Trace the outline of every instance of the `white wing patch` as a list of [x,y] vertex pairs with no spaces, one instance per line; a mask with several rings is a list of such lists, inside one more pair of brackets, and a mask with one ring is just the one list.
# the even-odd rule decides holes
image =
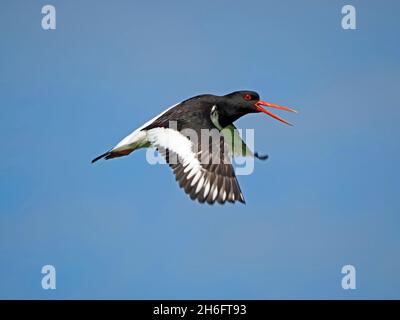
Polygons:
[[[169,164],[173,170],[176,177],[180,185],[192,199],[197,199],[201,202],[208,202],[210,205],[216,202],[223,203],[227,201],[233,202],[238,201],[245,202],[232,168],[231,164],[223,163],[216,165],[211,170],[209,165],[200,163],[199,156],[203,151],[196,152],[192,142],[185,136],[174,129],[158,127],[146,131],[147,141],[168,159]],[[178,156],[171,160],[171,154]]]
[[[177,131],[173,129],[167,128],[155,128],[147,131],[147,139],[153,147],[160,149],[160,151],[165,150],[171,151],[177,155],[184,168],[183,172],[187,174],[187,179],[191,179],[194,175],[195,177],[192,181],[195,185],[197,181],[202,175],[202,171],[203,169],[200,162],[197,157],[197,154],[192,151],[193,144],[188,138]],[[199,190],[195,193],[198,193],[202,187],[203,183],[201,179],[198,185]]]
[[130,149],[135,149],[139,147],[144,146],[148,143],[146,133],[141,130],[149,125],[168,111],[178,105],[179,103],[176,104],[168,108],[161,113],[150,120],[148,121],[140,127],[135,130],[130,134],[121,140],[111,151],[120,151]]

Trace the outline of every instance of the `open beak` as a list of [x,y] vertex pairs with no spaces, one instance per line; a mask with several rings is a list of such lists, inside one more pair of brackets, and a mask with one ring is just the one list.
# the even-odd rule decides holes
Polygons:
[[286,124],[291,125],[293,125],[292,124],[276,115],[269,111],[263,108],[262,106],[271,107],[269,108],[274,108],[291,112],[297,113],[297,111],[293,109],[286,107],[270,103],[260,100],[255,104],[255,105],[258,111],[262,112]]

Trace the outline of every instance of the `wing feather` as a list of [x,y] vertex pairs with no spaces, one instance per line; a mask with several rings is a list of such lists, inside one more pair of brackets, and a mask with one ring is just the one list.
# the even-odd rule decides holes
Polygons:
[[239,201],[245,203],[243,195],[241,191],[228,154],[225,154],[224,141],[222,136],[220,140],[220,147],[216,153],[209,150],[199,150],[200,143],[195,144],[182,134],[176,130],[169,128],[160,127],[151,129],[147,131],[147,139],[166,159],[174,174],[179,185],[193,200],[196,199],[201,203],[206,202],[210,204],[217,202],[223,205],[226,201],[233,202]]

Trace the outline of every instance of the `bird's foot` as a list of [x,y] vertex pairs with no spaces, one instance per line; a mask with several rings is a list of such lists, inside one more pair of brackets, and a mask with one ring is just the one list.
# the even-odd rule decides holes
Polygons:
[[257,159],[262,160],[264,161],[268,159],[269,156],[267,154],[263,155],[259,155],[258,152],[255,152],[254,155]]

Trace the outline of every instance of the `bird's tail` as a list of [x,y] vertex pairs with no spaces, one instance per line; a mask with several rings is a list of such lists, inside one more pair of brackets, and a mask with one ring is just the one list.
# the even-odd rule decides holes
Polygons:
[[90,162],[93,163],[94,163],[99,160],[103,158],[107,159],[107,158],[111,153],[112,152],[108,151],[107,152],[95,158]]
[[111,150],[95,158],[90,162],[93,163],[94,163],[99,160],[104,158],[106,160],[114,158],[119,157],[125,156],[129,154],[134,150],[132,149],[126,149],[122,150],[118,150],[120,151],[115,150]]

